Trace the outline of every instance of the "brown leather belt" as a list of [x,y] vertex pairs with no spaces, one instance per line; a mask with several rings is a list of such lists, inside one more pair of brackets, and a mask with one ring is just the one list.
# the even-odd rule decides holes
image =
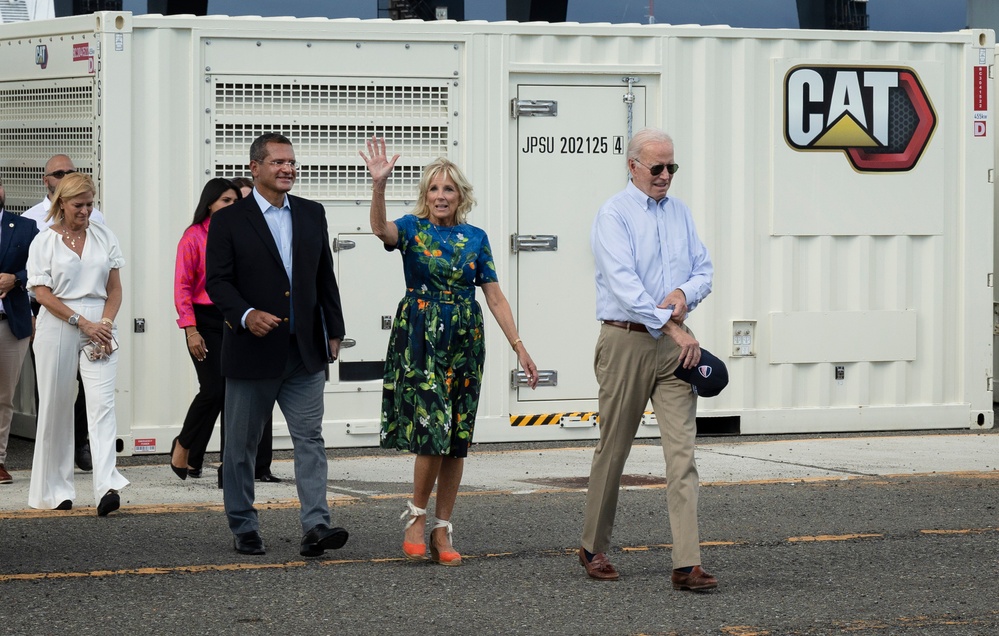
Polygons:
[[627,330],[627,331],[646,332],[647,334],[647,329],[645,325],[640,323],[606,320],[602,322],[604,324]]

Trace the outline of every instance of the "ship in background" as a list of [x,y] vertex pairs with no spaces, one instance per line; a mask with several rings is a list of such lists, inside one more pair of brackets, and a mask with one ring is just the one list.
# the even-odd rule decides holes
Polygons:
[[0,0],[0,23],[9,23],[48,19],[56,17],[53,0]]

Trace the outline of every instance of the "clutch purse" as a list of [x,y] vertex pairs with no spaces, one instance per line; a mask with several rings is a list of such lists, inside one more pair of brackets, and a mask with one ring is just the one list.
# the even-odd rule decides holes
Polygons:
[[90,361],[95,361],[103,360],[109,357],[112,353],[118,349],[118,344],[115,338],[113,336],[112,338],[110,347],[106,347],[93,341],[87,343],[83,348]]

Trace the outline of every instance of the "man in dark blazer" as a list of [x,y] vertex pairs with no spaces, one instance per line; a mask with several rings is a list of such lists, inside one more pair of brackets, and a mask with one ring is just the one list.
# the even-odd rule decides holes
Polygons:
[[292,144],[285,136],[269,132],[256,139],[250,147],[250,167],[255,186],[251,195],[212,215],[206,250],[206,291],[225,318],[222,349],[222,374],[226,377],[225,434],[223,491],[225,508],[237,553],[265,554],[254,502],[254,457],[266,421],[276,401],[284,414],[294,447],[296,480],[300,503],[303,535],[300,552],[304,556],[321,556],[325,550],[341,548],[349,538],[346,529],[331,526],[326,494],[327,460],[322,432],[324,388],[329,362],[336,359],[345,330],[324,209],[319,203],[289,195],[298,173]]
[[14,482],[5,465],[8,441],[13,413],[13,397],[33,329],[29,297],[26,290],[26,265],[30,243],[39,232],[33,220],[22,218],[5,210],[5,192],[0,179],[0,298],[2,302],[0,309],[0,485]]

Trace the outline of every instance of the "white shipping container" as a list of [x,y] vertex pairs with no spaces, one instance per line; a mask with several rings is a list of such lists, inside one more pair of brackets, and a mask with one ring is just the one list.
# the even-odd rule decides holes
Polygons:
[[[0,166],[11,210],[22,211],[42,198],[41,173],[46,158],[63,151],[98,181],[98,203],[126,253],[117,408],[122,452],[165,452],[178,431],[197,384],[171,300],[175,248],[207,178],[246,174],[251,139],[269,130],[290,136],[302,167],[293,192],[325,204],[350,339],[326,386],[326,441],[329,446],[377,445],[386,324],[404,290],[401,263],[368,232],[369,179],[358,151],[372,134],[386,137],[390,151],[403,154],[387,190],[390,219],[411,211],[422,166],[442,154],[463,166],[480,201],[469,220],[489,232],[500,279],[528,348],[548,382],[534,391],[517,386],[516,359],[494,321],[487,319],[487,358],[476,442],[596,438],[597,388],[591,365],[596,334],[590,228],[596,210],[628,178],[624,151],[631,133],[650,124],[673,134],[680,171],[669,193],[688,202],[715,264],[714,292],[689,318],[700,342],[728,363],[731,383],[720,396],[698,402],[703,431],[766,433],[992,427],[993,178],[995,133],[992,129],[994,34],[979,30],[934,34],[740,29],[688,26],[137,16],[111,13],[0,26]],[[30,434],[33,408],[30,379],[21,383],[19,426]],[[275,411],[275,447],[291,447],[282,415]],[[659,435],[651,412],[639,435]]]

